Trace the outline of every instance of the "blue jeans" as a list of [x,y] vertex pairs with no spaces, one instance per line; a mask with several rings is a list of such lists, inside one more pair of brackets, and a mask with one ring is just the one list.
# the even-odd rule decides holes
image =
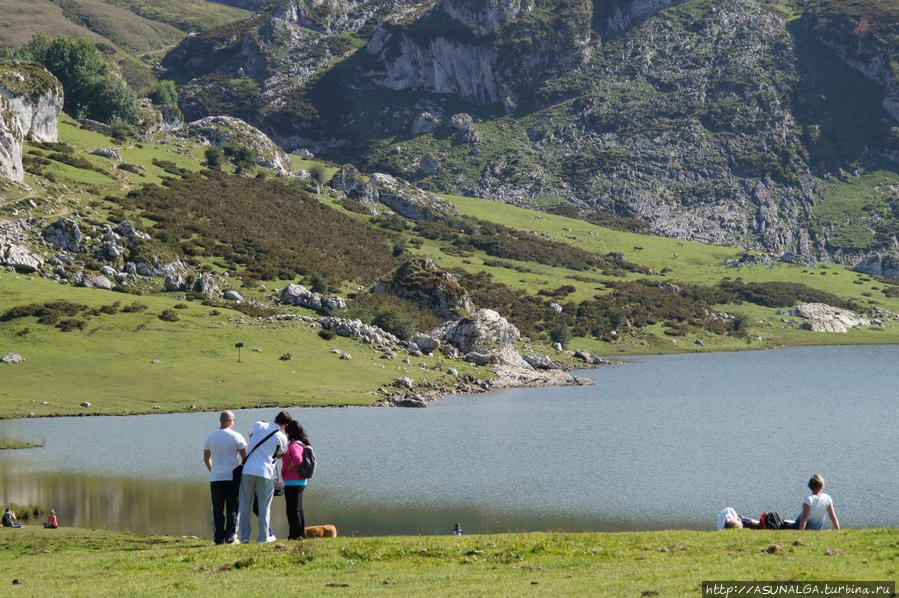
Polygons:
[[246,474],[242,475],[239,494],[240,516],[239,530],[241,543],[249,543],[251,534],[251,518],[254,495],[258,501],[259,512],[258,517],[258,542],[266,542],[270,525],[270,508],[274,492],[274,484],[272,479]]

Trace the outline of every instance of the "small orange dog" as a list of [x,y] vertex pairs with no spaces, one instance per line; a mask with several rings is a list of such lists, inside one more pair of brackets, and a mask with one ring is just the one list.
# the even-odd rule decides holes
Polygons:
[[337,528],[332,524],[326,524],[328,525],[311,526],[305,527],[305,536],[308,538],[337,537]]

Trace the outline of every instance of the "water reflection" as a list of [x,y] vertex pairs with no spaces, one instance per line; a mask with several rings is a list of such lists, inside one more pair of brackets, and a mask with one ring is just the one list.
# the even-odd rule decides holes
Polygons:
[[[810,473],[822,472],[844,527],[899,527],[899,517],[888,497],[899,494],[899,465],[895,459],[899,346],[873,347],[821,347],[746,353],[646,357],[629,365],[586,372],[599,383],[594,387],[535,389],[445,399],[426,409],[290,409],[310,433],[320,465],[304,496],[308,523],[335,523],[343,534],[443,534],[458,520],[467,532],[549,530],[710,529],[718,510],[729,505],[749,515],[772,509],[795,517]],[[203,438],[218,425],[217,414],[193,413],[122,417],[64,418],[0,421],[0,435],[46,443],[42,448],[0,452],[0,503],[36,504],[56,509],[63,525],[133,530],[137,533],[210,536],[208,475],[202,461]],[[236,429],[245,433],[256,419],[272,419],[278,409],[238,411]],[[278,498],[272,514],[275,535],[286,536],[283,499]]]

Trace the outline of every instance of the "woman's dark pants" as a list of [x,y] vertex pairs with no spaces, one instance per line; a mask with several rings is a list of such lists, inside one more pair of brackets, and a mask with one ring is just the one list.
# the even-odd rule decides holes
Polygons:
[[305,538],[305,522],[303,508],[303,493],[305,486],[285,486],[286,514],[289,525],[289,534],[288,539],[296,539]]

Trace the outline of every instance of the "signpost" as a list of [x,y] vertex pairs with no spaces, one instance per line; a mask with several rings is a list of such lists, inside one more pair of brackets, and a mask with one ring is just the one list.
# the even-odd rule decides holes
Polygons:
[[238,362],[241,362],[240,351],[240,349],[244,346],[243,343],[236,343],[235,346],[238,350]]

